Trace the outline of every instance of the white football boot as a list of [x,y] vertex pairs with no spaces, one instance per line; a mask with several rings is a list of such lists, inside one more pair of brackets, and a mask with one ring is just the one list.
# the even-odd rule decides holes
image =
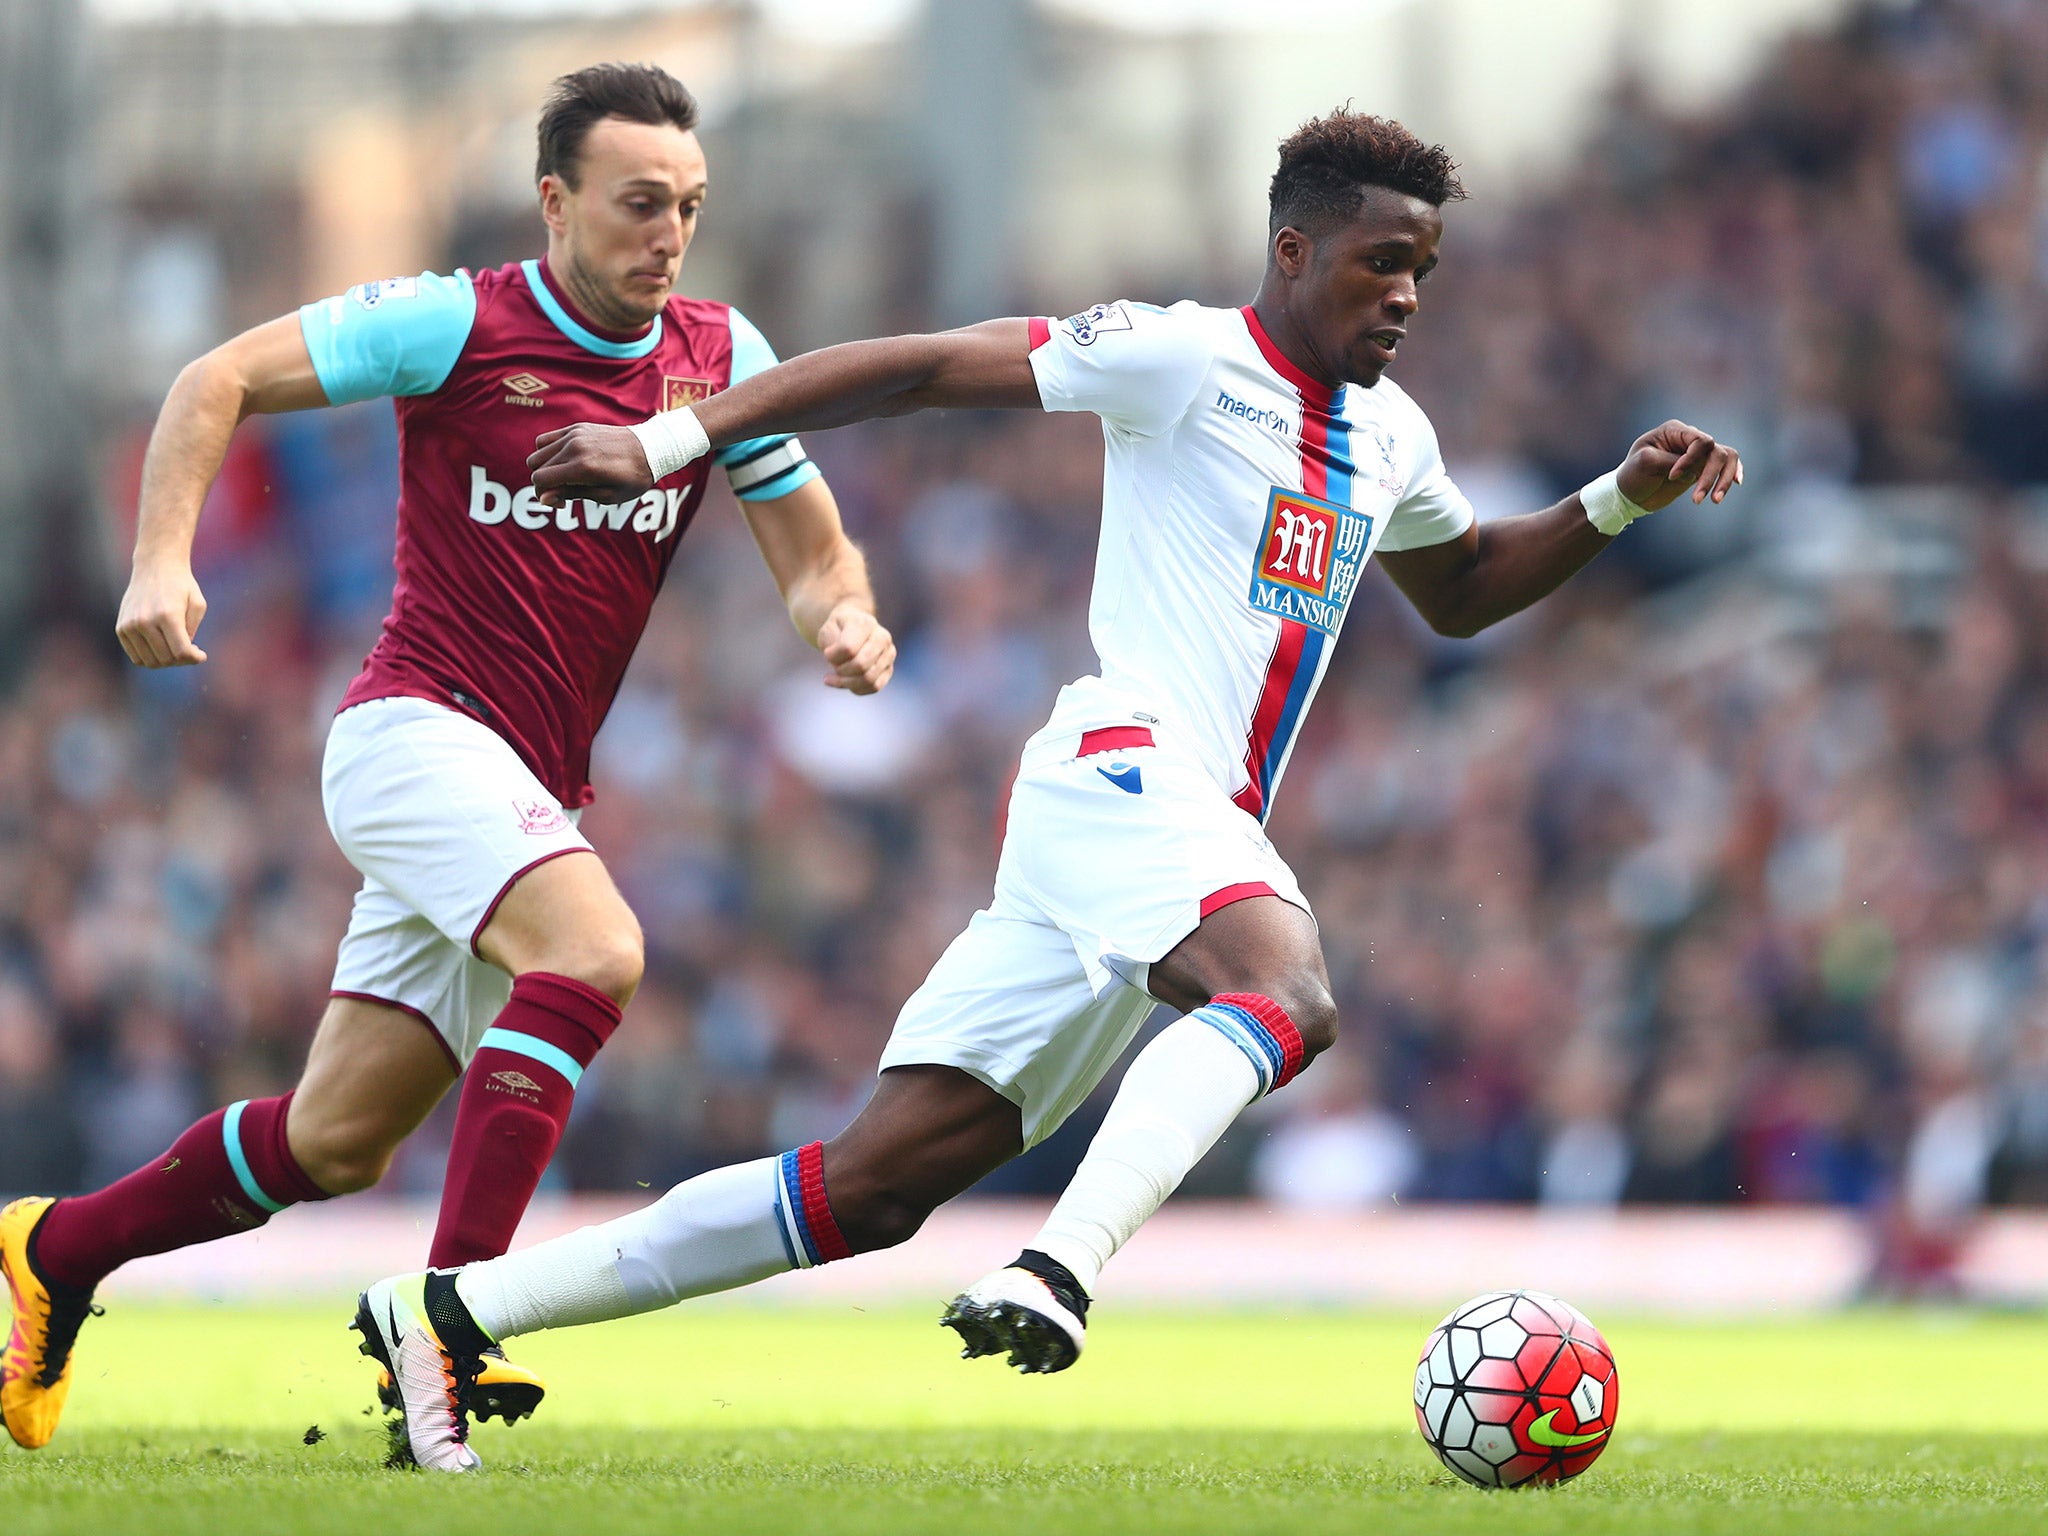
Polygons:
[[426,1288],[430,1279],[442,1279],[452,1296],[452,1275],[417,1273],[381,1280],[360,1295],[358,1312],[351,1326],[363,1335],[360,1352],[378,1361],[396,1387],[402,1437],[394,1435],[392,1464],[410,1462],[431,1471],[466,1472],[478,1470],[483,1463],[467,1442],[469,1427],[463,1401],[467,1383],[476,1374],[477,1360],[457,1354],[444,1345],[432,1322]]
[[1084,1345],[1089,1299],[1067,1268],[1042,1254],[1027,1250],[1014,1264],[991,1273],[952,1300],[940,1322],[956,1331],[963,1342],[962,1359],[1008,1352],[1008,1363],[1024,1374],[1062,1371],[1076,1362]]

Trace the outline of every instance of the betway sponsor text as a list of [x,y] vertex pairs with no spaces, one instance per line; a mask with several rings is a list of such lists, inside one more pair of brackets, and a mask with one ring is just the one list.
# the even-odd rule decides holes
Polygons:
[[653,534],[656,544],[675,534],[686,493],[684,489],[655,487],[637,498],[617,503],[601,503],[586,499],[570,500],[558,508],[545,505],[530,484],[514,492],[504,484],[489,479],[481,466],[472,466],[468,516],[480,524],[495,525],[510,521],[521,529],[606,530]]

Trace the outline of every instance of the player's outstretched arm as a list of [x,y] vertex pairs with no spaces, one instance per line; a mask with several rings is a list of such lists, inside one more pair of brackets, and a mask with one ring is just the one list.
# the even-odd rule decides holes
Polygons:
[[[1011,317],[952,331],[854,342],[801,355],[755,375],[691,409],[665,413],[640,427],[581,424],[543,434],[528,461],[534,487],[551,504],[580,496],[612,501],[640,492],[706,452],[754,437],[821,429],[929,408],[1040,408],[1041,400],[1030,363],[1029,321]],[[685,455],[657,472],[646,443],[647,437],[686,439]]]
[[741,503],[750,528],[801,635],[819,649],[831,669],[825,684],[860,694],[875,694],[892,677],[897,652],[891,633],[879,623],[864,558],[844,532],[835,499],[823,479],[812,479],[783,497]]
[[1702,430],[1671,420],[1638,438],[1619,469],[1553,507],[1530,515],[1467,527],[1461,537],[1439,544],[1379,556],[1390,577],[1436,632],[1466,638],[1544,598],[1601,552],[1627,522],[1669,505],[1689,491],[1692,503],[1721,502],[1743,477],[1738,452]]
[[191,549],[203,501],[220,469],[235,427],[248,415],[327,405],[296,313],[246,331],[185,367],[169,392],[153,430],[144,459],[132,575],[119,609],[116,634],[129,659],[150,669],[195,664],[207,659],[193,638],[208,606],[191,570]]

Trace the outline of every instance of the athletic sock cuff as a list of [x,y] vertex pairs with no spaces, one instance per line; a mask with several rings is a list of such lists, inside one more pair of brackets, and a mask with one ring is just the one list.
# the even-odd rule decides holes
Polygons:
[[1300,1032],[1285,1010],[1271,998],[1254,993],[1230,993],[1217,995],[1195,1014],[1239,1046],[1254,1065],[1265,1093],[1275,1092],[1293,1079],[1305,1065],[1306,1051]]
[[777,1209],[790,1259],[802,1269],[853,1256],[834,1218],[826,1192],[822,1164],[822,1142],[817,1142],[783,1153],[778,1162]]
[[293,1204],[323,1201],[334,1197],[307,1174],[291,1151],[287,1131],[289,1110],[295,1090],[275,1098],[242,1101],[223,1112],[222,1133],[230,1164],[245,1193],[270,1213]]
[[568,1054],[580,1068],[587,1067],[622,1021],[622,1009],[611,997],[586,983],[564,975],[529,971],[514,980],[507,1012],[515,1008],[519,1032],[543,1040]]
[[453,1269],[428,1269],[424,1279],[423,1296],[428,1317],[444,1347],[457,1356],[474,1356],[498,1342],[480,1323],[459,1293],[457,1282],[460,1271]]

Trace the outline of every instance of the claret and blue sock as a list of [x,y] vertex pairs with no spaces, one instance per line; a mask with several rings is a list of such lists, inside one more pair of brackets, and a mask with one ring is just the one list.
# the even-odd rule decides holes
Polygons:
[[32,1263],[48,1284],[87,1291],[126,1261],[257,1228],[288,1206],[331,1198],[300,1166],[287,1144],[286,1125],[292,1092],[273,1098],[240,1101],[205,1117],[183,1133],[163,1155],[96,1193],[59,1200],[44,1216],[34,1236]]
[[429,1255],[430,1266],[451,1267],[505,1254],[566,1127],[581,1076],[621,1022],[621,1007],[604,992],[567,976],[532,971],[515,979],[507,1004],[485,1035],[463,1078],[437,1227]]

